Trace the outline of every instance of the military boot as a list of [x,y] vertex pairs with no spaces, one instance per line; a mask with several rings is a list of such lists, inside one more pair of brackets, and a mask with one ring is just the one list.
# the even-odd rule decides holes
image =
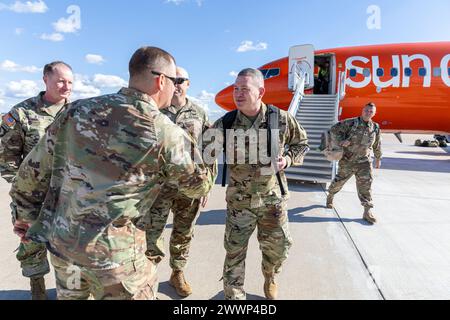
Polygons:
[[326,204],[326,208],[332,209],[334,208],[333,203],[334,195],[330,194],[327,197]]
[[41,277],[37,278],[30,278],[31,295],[32,299],[33,300],[47,300],[47,296],[46,292],[45,283],[44,277]]
[[264,273],[265,282],[264,285],[264,291],[265,295],[268,300],[274,300],[277,298],[278,292],[277,285],[275,282],[275,278],[274,274],[268,274]]
[[375,217],[371,211],[371,208],[367,207],[364,210],[363,219],[372,224],[376,223],[377,221]]
[[182,270],[173,270],[170,278],[169,282],[175,289],[178,295],[182,297],[186,297],[192,294],[192,290],[190,285],[189,284],[185,279],[184,274]]

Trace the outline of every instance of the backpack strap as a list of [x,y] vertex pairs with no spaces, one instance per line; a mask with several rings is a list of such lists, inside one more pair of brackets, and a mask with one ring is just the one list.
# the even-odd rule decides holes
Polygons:
[[227,113],[222,119],[223,129],[223,162],[222,183],[222,187],[225,187],[226,183],[227,173],[227,152],[226,154],[227,146],[227,130],[231,129],[232,126],[237,116],[238,111],[237,109]]
[[354,118],[352,127],[351,128],[349,132],[348,133],[346,140],[349,140],[355,132],[357,129],[359,125],[359,118]]
[[[266,118],[267,124],[267,151],[270,158],[272,157],[272,150],[274,150],[274,154],[277,156],[279,152],[278,147],[277,139],[273,145],[272,142],[272,134],[271,129],[279,130],[279,123],[280,109],[271,105],[267,105],[267,110]],[[227,173],[227,156],[226,152],[227,144],[227,130],[231,129],[231,128],[234,123],[237,116],[238,110],[234,110],[229,112],[222,118],[223,130],[223,149],[224,155],[222,177],[222,187],[225,187],[226,183]],[[285,196],[286,192],[282,183],[280,172],[278,171],[276,174],[282,195]]]
[[[272,149],[277,157],[279,153],[279,147],[278,140],[277,138],[273,144],[272,137],[271,129],[278,130],[279,128],[279,123],[280,109],[272,105],[268,105],[267,108],[267,146],[268,156],[272,159]],[[286,196],[286,192],[282,183],[281,176],[279,171],[277,171],[276,175],[279,185],[282,196]]]

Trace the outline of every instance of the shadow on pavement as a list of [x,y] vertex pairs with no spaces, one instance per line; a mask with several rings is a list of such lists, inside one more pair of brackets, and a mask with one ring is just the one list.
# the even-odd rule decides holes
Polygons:
[[[248,294],[248,293],[246,294],[247,300],[266,300],[265,297],[263,297],[258,295]],[[224,294],[223,291],[220,291],[214,296],[209,299],[211,300],[225,300]]]
[[[385,157],[382,161],[382,169],[389,170],[416,171],[414,172],[429,172],[450,173],[450,161],[443,160],[419,159],[395,158]],[[447,154],[440,154],[448,156]]]
[[[26,290],[3,290],[5,291],[0,291],[0,300],[31,300],[31,298],[30,291]],[[48,289],[47,292],[48,300],[56,300],[56,289]]]
[[175,288],[172,287],[169,283],[169,281],[164,281],[166,282],[160,282],[159,285],[158,292],[167,296],[171,299],[174,300],[182,300],[186,298],[184,298],[179,296],[176,292]]
[[314,216],[306,216],[302,213],[313,209],[320,208],[326,209],[326,207],[321,205],[312,205],[308,207],[299,207],[288,211],[289,223],[318,223],[331,222],[335,222],[340,223],[338,222],[350,223],[355,222],[353,223],[358,223],[365,226],[370,226],[371,224],[361,218],[355,219],[343,218],[339,219],[339,217],[333,216],[326,217]]

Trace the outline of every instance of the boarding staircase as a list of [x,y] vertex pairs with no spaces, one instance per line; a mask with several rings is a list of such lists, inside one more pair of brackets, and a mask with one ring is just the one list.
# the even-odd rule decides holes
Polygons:
[[305,89],[311,89],[314,84],[312,67],[314,64],[314,51],[311,45],[295,46],[290,49],[289,60],[289,79],[288,87],[294,94],[289,109],[289,113],[297,119],[307,133],[310,150],[305,156],[303,165],[289,168],[285,172],[288,179],[293,180],[314,182],[317,183],[329,183],[334,179],[337,169],[337,161],[329,162],[322,152],[318,150],[321,143],[321,135],[328,130],[337,122],[341,111],[340,104],[341,100],[345,97],[347,70],[339,72],[336,94],[328,95],[320,95],[316,94],[308,95],[305,94]]
[[337,102],[336,104],[337,95],[305,95],[299,104],[295,117],[307,133],[310,150],[305,156],[303,165],[296,167],[292,167],[285,171],[288,179],[294,180],[309,181],[319,183],[328,183],[332,181],[334,177],[336,164],[327,160],[321,151],[318,150],[321,142],[321,137],[322,133],[330,129],[333,124],[336,123],[337,113]]

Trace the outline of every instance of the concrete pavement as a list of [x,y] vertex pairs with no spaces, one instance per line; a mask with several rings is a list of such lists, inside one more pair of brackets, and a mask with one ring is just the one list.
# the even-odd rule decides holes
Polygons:
[[[380,222],[372,227],[362,220],[362,210],[357,197],[354,179],[350,180],[335,198],[335,211],[324,208],[326,193],[321,185],[291,183],[291,196],[288,205],[289,210],[290,230],[294,243],[279,279],[280,299],[450,299],[450,168],[450,149],[413,147],[417,135],[404,136],[405,141],[402,146],[392,135],[383,135],[384,160],[382,169],[375,172],[374,193],[375,213]],[[188,264],[185,273],[195,292],[187,299],[223,299],[221,276],[224,256],[223,239],[225,216],[225,189],[216,184],[207,206],[198,219]],[[0,209],[3,213],[0,217],[0,228],[2,236],[0,243],[0,299],[29,299],[28,280],[20,275],[20,266],[13,255],[19,241],[12,233],[9,211],[8,185],[2,180],[0,184]],[[260,268],[261,256],[254,234],[250,242],[247,258],[245,286],[249,299],[263,299],[263,279]],[[180,299],[168,282],[170,271],[167,257],[162,263],[159,271],[160,287],[159,299]],[[50,297],[55,299],[54,277],[51,273],[46,279]],[[166,247],[170,236],[171,226],[170,221],[165,231]]]

